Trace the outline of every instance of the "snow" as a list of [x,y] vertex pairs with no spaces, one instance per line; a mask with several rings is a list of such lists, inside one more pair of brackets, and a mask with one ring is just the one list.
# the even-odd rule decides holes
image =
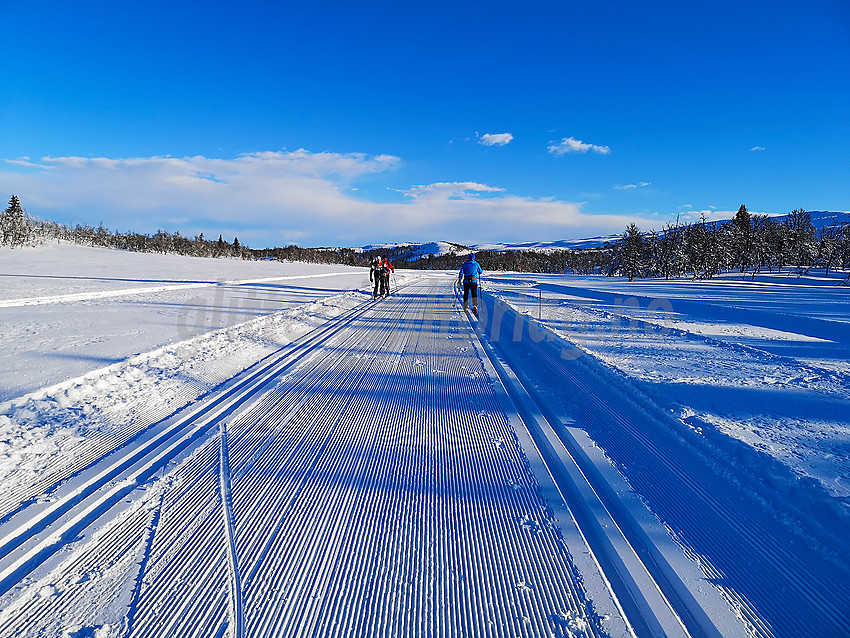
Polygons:
[[[542,321],[594,356],[641,385],[642,389],[668,405],[689,423],[712,427],[769,455],[800,474],[817,480],[838,499],[850,498],[850,338],[845,327],[850,318],[847,289],[821,277],[764,277],[754,282],[741,282],[739,278],[719,279],[709,282],[643,280],[629,283],[615,278],[535,276],[532,289],[529,276],[490,276],[487,287],[507,300],[515,307],[536,317],[542,305]],[[650,307],[667,311],[656,315]]]
[[0,306],[4,319],[4,330],[0,337],[0,402],[124,360],[134,354],[149,353],[162,346],[188,340],[191,336],[242,323],[324,298],[335,291],[353,290],[369,283],[366,269],[297,263],[256,262],[228,259],[191,258],[64,245],[0,251]]
[[[819,635],[839,635],[850,623],[844,587],[850,583],[846,543],[850,497],[850,350],[848,289],[823,276],[723,277],[706,282],[486,273],[479,342],[451,300],[452,275],[398,270],[395,296],[371,306],[367,269],[326,265],[205,259],[113,251],[62,245],[0,252],[0,580],[0,636],[243,635],[438,635],[443,630],[494,635],[627,636],[617,585],[601,574],[590,531],[561,496],[563,484],[523,422],[537,408],[579,460],[572,474],[587,474],[616,523],[600,523],[600,539],[620,528],[678,576],[662,589],[667,596],[695,599],[722,635],[784,636],[799,622]],[[499,358],[524,377],[530,396],[521,400],[500,385]],[[660,615],[652,568],[628,586]],[[16,576],[19,552],[45,548]],[[21,532],[40,519],[48,522],[31,539]],[[92,483],[107,468],[121,468],[125,453],[127,468]],[[47,533],[69,528],[48,544]]]

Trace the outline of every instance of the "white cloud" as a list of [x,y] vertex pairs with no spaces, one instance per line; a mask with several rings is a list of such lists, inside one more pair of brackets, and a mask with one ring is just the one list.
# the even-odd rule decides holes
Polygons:
[[559,156],[569,153],[583,153],[592,152],[600,154],[610,154],[610,147],[585,143],[572,137],[564,138],[558,142],[550,142],[548,149],[549,153]]
[[513,140],[513,135],[509,133],[500,133],[496,134],[488,133],[479,137],[478,142],[479,144],[487,146],[505,146]]
[[484,193],[501,192],[505,189],[490,186],[473,182],[441,182],[428,185],[415,186],[405,191],[400,191],[406,196],[416,199],[422,199],[427,198],[439,200],[452,199],[468,199],[475,196],[476,193]]
[[766,150],[765,147],[761,146],[755,146],[750,149],[751,152],[756,151],[762,151]]
[[321,211],[333,217],[333,206],[322,205],[322,200],[339,198],[337,189],[358,178],[395,169],[401,164],[401,159],[389,155],[367,156],[363,154],[315,153],[301,149],[291,152],[267,152],[247,154],[233,159],[218,159],[199,156],[178,158],[164,156],[122,159],[70,157],[45,157],[39,162],[6,161],[29,170],[0,173],[0,186],[13,191],[28,192],[29,201],[41,208],[52,209],[99,208],[121,212],[189,211],[215,219],[227,219],[240,215],[263,217],[275,215],[299,205],[313,212]]
[[616,184],[612,187],[617,190],[632,190],[640,188],[644,188],[652,184],[649,182],[640,182],[636,184],[624,184],[626,185]]
[[640,220],[613,215],[593,215],[582,212],[583,203],[559,201],[552,198],[521,197],[504,193],[504,189],[471,182],[438,183],[410,188],[405,194],[415,200],[410,204],[397,205],[392,208],[394,216],[434,220],[439,223],[451,222],[454,227],[462,229],[462,240],[476,241],[515,237],[529,239],[554,236],[589,236],[621,231],[631,220],[640,223]]
[[476,182],[439,182],[397,190],[405,196],[398,201],[369,201],[362,190],[355,192],[359,180],[387,179],[387,175],[403,163],[398,157],[388,155],[368,156],[363,154],[315,153],[301,149],[291,152],[263,152],[226,159],[195,157],[104,158],[52,157],[37,160],[7,160],[5,171],[0,163],[0,192],[19,194],[29,212],[40,217],[68,223],[103,223],[107,228],[149,233],[161,227],[188,235],[203,232],[209,237],[223,233],[251,239],[249,246],[269,246],[297,239],[303,245],[356,245],[397,238],[446,239],[454,241],[531,240],[549,237],[563,238],[620,232],[628,222],[642,220],[611,215],[591,215],[582,211],[584,204],[547,198],[520,197],[506,193],[503,188]]

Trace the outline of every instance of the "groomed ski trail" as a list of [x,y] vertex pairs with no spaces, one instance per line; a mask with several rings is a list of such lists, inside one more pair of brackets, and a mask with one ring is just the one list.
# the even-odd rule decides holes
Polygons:
[[[245,607],[245,636],[313,635],[358,636],[565,635],[570,626],[580,635],[626,635],[622,621],[611,616],[603,623],[540,496],[537,482],[503,412],[461,316],[450,311],[448,298],[437,285],[408,287],[340,329],[336,339],[307,357],[273,389],[227,421],[234,520]],[[202,478],[216,471],[214,454],[200,451],[179,469],[183,486],[165,503],[137,613],[134,635],[199,636],[230,632],[209,608],[226,609],[222,537],[216,526],[215,500]],[[187,511],[204,512],[192,529],[186,529]],[[204,574],[191,580],[183,576],[189,564]],[[213,603],[204,609],[191,602],[210,595]],[[599,601],[605,615],[615,608],[606,600]]]
[[[659,550],[612,536],[623,521],[587,513],[597,501],[578,502],[583,488],[564,484],[562,460],[549,458],[540,439],[529,436],[534,402],[503,386],[510,364],[484,352],[488,344],[473,333],[474,320],[452,306],[451,280],[437,276],[406,286],[379,304],[366,303],[238,377],[213,396],[158,427],[126,450],[119,448],[76,478],[75,491],[58,489],[50,520],[43,519],[44,508],[23,508],[5,544],[29,552],[29,560],[8,565],[16,550],[5,557],[6,609],[0,613],[0,636],[45,635],[63,619],[90,633],[106,625],[118,636],[129,620],[86,615],[82,602],[105,595],[101,565],[125,566],[125,586],[113,590],[111,606],[132,610],[132,636],[578,636],[717,635],[711,620],[700,616],[699,602],[675,600],[689,592],[672,574],[646,568],[646,556]],[[729,607],[711,613],[729,616],[725,629],[739,629]],[[621,547],[604,557],[601,545]],[[60,566],[49,557],[61,549]],[[68,529],[57,537],[53,525]],[[563,499],[577,504],[573,513]]]

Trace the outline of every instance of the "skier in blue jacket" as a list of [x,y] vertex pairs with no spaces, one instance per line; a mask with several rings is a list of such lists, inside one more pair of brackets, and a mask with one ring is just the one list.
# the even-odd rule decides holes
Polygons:
[[483,272],[481,267],[475,259],[474,253],[471,253],[463,264],[460,269],[458,280],[458,284],[463,284],[464,295],[463,300],[463,307],[466,311],[468,304],[468,299],[471,293],[473,301],[473,313],[478,315],[478,291],[479,277]]

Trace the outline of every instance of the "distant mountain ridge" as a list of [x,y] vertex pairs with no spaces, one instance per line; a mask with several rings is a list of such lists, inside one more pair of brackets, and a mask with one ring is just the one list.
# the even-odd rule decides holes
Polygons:
[[[433,255],[438,256],[449,254],[464,255],[474,251],[493,251],[497,252],[514,251],[524,251],[550,253],[559,250],[573,250],[599,248],[608,243],[616,242],[623,235],[617,234],[578,239],[529,242],[503,243],[485,243],[466,245],[444,241],[421,243],[417,242],[376,244],[365,246],[357,250],[364,252],[370,252],[382,249],[389,251],[395,251],[403,247],[409,247],[410,251],[404,251],[404,261],[413,261]],[[812,224],[817,228],[850,224],[850,212],[820,211],[808,211]],[[712,225],[728,223],[730,219],[708,221]],[[789,216],[788,214],[770,216],[774,219],[781,221]],[[695,222],[679,224],[684,226]]]
[[540,252],[551,252],[557,250],[571,250],[597,248],[602,246],[607,243],[615,241],[621,236],[618,234],[611,235],[569,240],[544,241],[536,242],[502,243],[492,244],[477,244],[470,247],[481,252],[485,250],[492,251],[521,250]]
[[[813,225],[817,228],[828,226],[840,225],[844,223],[850,223],[850,211],[844,212],[818,211],[805,211],[809,213]],[[788,218],[788,214],[775,217],[778,219]]]
[[355,250],[370,253],[384,249],[388,252],[397,253],[400,249],[409,248],[403,251],[405,261],[412,261],[432,255],[436,257],[452,253],[456,255],[465,255],[471,252],[490,251],[498,252],[516,251],[551,252],[558,250],[571,250],[602,247],[605,243],[616,241],[621,235],[611,235],[573,240],[562,240],[546,242],[494,243],[487,243],[467,245],[444,241],[429,242],[425,243],[411,242],[390,243],[366,245]]
[[[835,226],[840,226],[843,224],[850,224],[850,212],[822,211],[804,211],[809,214],[811,222],[815,228]],[[775,220],[781,223],[791,215],[789,214],[782,214],[780,215],[770,215],[771,219]],[[717,225],[731,222],[731,219],[722,219],[720,220],[713,220],[706,223],[710,225]],[[688,224],[679,224],[683,226]],[[754,215],[758,213],[750,213]]]
[[426,243],[410,242],[375,244],[368,245],[356,250],[360,252],[373,253],[377,251],[385,250],[388,252],[398,253],[399,249],[409,248],[409,250],[402,251],[404,261],[414,261],[421,258],[427,258],[429,255],[440,256],[452,253],[459,255],[467,254],[471,251],[470,247],[460,244],[445,241],[427,242]]

